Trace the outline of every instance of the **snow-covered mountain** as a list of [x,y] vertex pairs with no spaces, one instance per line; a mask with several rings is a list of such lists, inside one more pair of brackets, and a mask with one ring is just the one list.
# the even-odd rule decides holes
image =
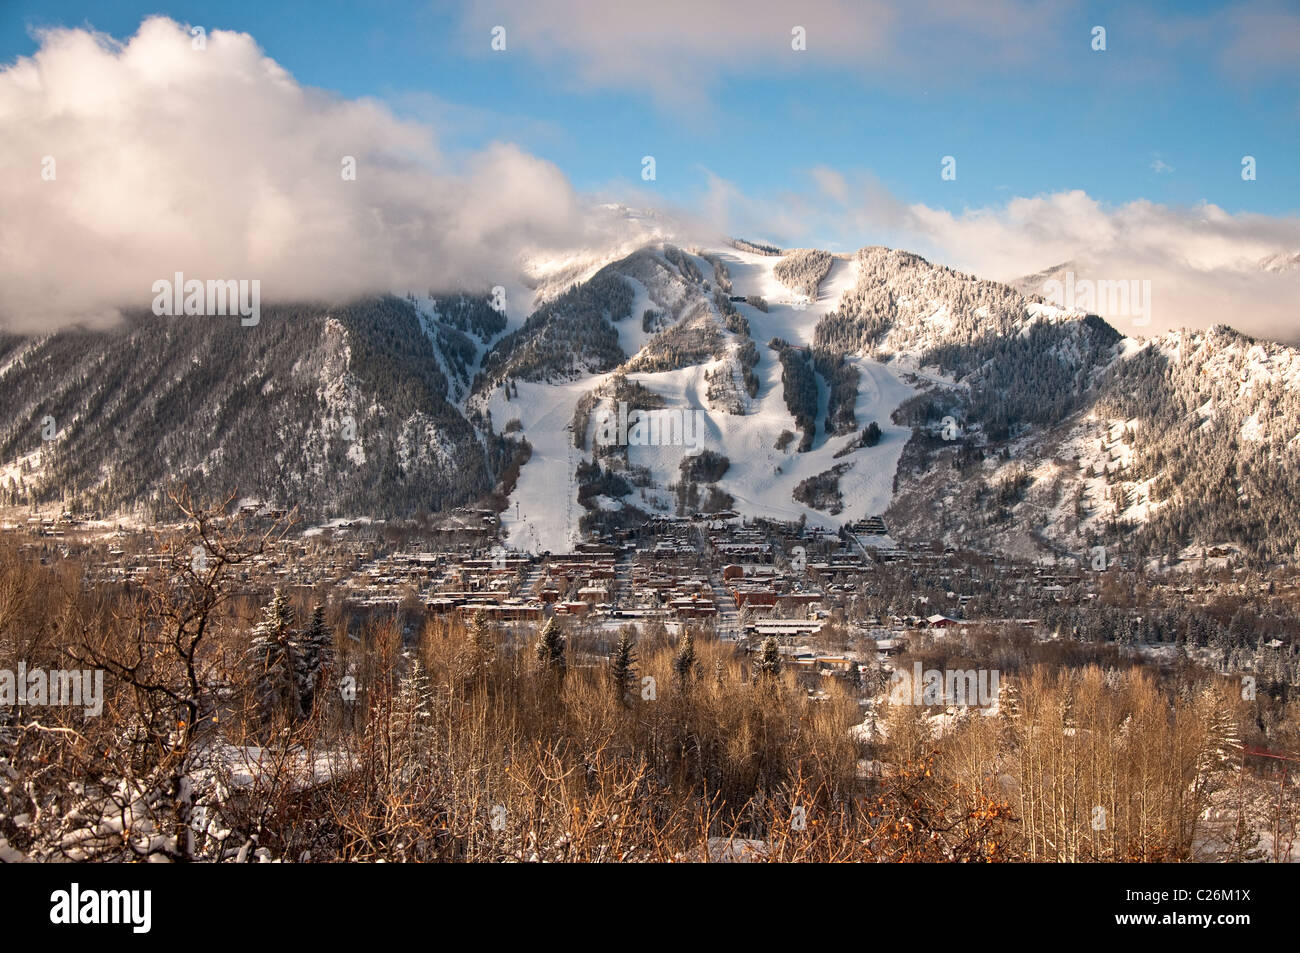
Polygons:
[[56,503],[113,511],[154,502],[167,479],[300,505],[311,515],[411,515],[480,500],[498,509],[508,546],[532,551],[566,551],[588,531],[637,525],[652,517],[724,512],[831,527],[883,514],[895,536],[1027,553],[1175,555],[1199,546],[1228,546],[1259,560],[1291,556],[1300,519],[1296,511],[1299,355],[1290,347],[1253,341],[1224,328],[1128,340],[1096,316],[1058,308],[1026,290],[965,275],[902,251],[870,246],[848,256],[738,242],[685,248],[657,240],[637,248],[598,249],[560,261],[529,261],[506,306],[484,289],[266,309],[261,327],[136,315],[115,331],[0,338],[0,394],[15,411],[0,435],[0,490],[9,504]]
[[0,335],[0,401],[10,411],[0,425],[0,504],[63,506],[79,511],[168,515],[163,493],[176,480],[209,497],[233,492],[280,506],[299,505],[308,516],[407,515],[475,500],[492,489],[494,474],[510,451],[503,440],[477,431],[456,405],[457,393],[467,390],[485,345],[505,323],[483,300],[454,295],[424,306],[391,296],[334,307],[312,304],[264,307],[256,328],[225,318],[168,318],[133,313],[112,331],[64,331],[40,338]]
[[[526,333],[489,362],[473,403],[526,437],[533,450],[503,521],[511,543],[525,549],[567,549],[586,528],[633,524],[651,515],[715,510],[836,527],[882,513],[896,535],[1021,553],[1086,555],[1105,545],[1110,557],[1176,555],[1200,544],[1267,558],[1290,554],[1290,546],[1253,520],[1268,509],[1270,526],[1292,525],[1288,469],[1280,473],[1266,505],[1249,502],[1257,433],[1300,433],[1300,415],[1291,410],[1296,381],[1278,372],[1294,349],[1254,342],[1226,330],[1168,335],[1150,342],[1124,338],[1098,317],[1060,309],[1033,295],[952,271],[905,252],[871,247],[851,256],[824,256],[813,295],[802,284],[808,262],[778,278],[791,255],[761,253],[739,244],[686,251],[661,244],[609,265],[593,279],[615,292],[534,316]],[[620,401],[633,410],[703,412],[699,432],[688,441],[610,447],[597,440],[603,414],[616,414]],[[1232,497],[1179,490],[1229,477],[1211,470],[1238,441],[1220,439],[1222,427],[1235,428],[1253,442],[1233,458]],[[1228,394],[1214,384],[1226,367],[1259,383]],[[1209,425],[1193,412],[1210,399],[1224,422]],[[1194,450],[1212,429],[1216,446]]]

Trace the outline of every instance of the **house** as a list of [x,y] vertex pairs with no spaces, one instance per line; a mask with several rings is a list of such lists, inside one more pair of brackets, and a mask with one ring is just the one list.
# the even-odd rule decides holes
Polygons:
[[770,636],[787,637],[815,634],[821,630],[823,623],[816,620],[786,619],[769,619],[755,622],[747,628],[753,631],[756,636],[763,638]]
[[777,602],[777,593],[770,589],[735,589],[734,594],[737,607],[754,606],[774,607]]
[[966,623],[962,621],[953,619],[940,614],[935,614],[928,617],[925,621],[929,628],[948,628],[964,626]]
[[671,600],[668,607],[675,613],[678,618],[711,618],[717,614],[717,608],[713,601],[701,599],[699,595]]
[[823,593],[815,591],[799,591],[783,593],[777,597],[778,604],[785,608],[793,608],[801,606],[809,606],[821,602],[823,598]]

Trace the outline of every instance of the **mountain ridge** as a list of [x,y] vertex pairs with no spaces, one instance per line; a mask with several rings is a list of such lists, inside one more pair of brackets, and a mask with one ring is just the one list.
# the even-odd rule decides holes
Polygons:
[[[1146,558],[1171,558],[1193,546],[1230,544],[1254,560],[1294,558],[1277,536],[1300,527],[1287,496],[1300,480],[1293,458],[1300,439],[1300,354],[1288,345],[1260,342],[1222,326],[1140,339],[1123,336],[1097,315],[1063,309],[1017,287],[962,273],[901,250],[869,245],[848,256],[737,243],[687,247],[656,240],[614,259],[586,258],[567,288],[550,287],[522,322],[510,322],[488,295],[459,291],[366,299],[343,306],[270,306],[262,333],[239,338],[239,328],[132,315],[116,330],[0,338],[0,395],[17,411],[0,434],[0,499],[12,506],[59,503],[86,509],[156,511],[163,481],[174,479],[297,503],[312,520],[358,513],[402,517],[495,499],[508,545],[555,550],[644,518],[708,510],[822,523],[829,528],[883,513],[902,536],[1034,554],[1085,553],[1100,545]],[[597,447],[592,417],[629,397],[648,406],[704,410],[708,421],[700,447]],[[1179,487],[1200,487],[1214,515],[1197,515]],[[686,459],[706,449],[727,463],[700,467]],[[1122,449],[1099,433],[1119,427]]]

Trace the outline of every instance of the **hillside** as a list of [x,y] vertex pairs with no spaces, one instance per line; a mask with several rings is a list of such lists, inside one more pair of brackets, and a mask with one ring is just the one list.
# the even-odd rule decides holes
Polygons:
[[[1294,348],[1251,340],[1225,327],[1142,340],[1125,338],[1096,316],[1061,309],[1014,287],[963,274],[903,251],[871,246],[849,256],[744,243],[687,249],[659,241],[630,253],[554,263],[533,294],[538,306],[506,317],[485,296],[454,292],[369,299],[338,307],[304,303],[266,308],[260,327],[133,314],[118,329],[0,338],[0,395],[14,411],[0,430],[0,501],[151,516],[168,481],[300,507],[312,519],[346,515],[411,516],[495,497],[509,546],[536,551],[569,549],[588,531],[638,525],[648,518],[721,511],[836,527],[883,513],[895,538],[1082,559],[1103,545],[1112,559],[1197,557],[1201,547],[1262,563],[1296,554],[1300,362]],[[621,410],[676,414],[688,439],[602,441],[598,427]]]
[[40,338],[0,338],[0,400],[11,412],[0,426],[0,492],[8,505],[59,504],[80,511],[156,514],[168,481],[184,481],[203,493],[222,494],[238,488],[241,496],[299,508],[311,518],[357,513],[388,516],[443,509],[475,498],[491,489],[504,449],[499,439],[482,440],[454,404],[456,383],[476,367],[483,314],[460,299],[446,304],[441,322],[403,299],[385,297],[334,308],[308,304],[264,308],[259,326],[247,328],[223,319],[171,319],[136,313],[108,332],[71,330]]

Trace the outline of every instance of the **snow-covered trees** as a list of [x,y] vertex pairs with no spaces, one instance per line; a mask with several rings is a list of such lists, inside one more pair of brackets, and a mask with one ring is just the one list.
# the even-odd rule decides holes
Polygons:
[[832,468],[801,481],[794,488],[792,495],[795,500],[813,508],[833,514],[841,512],[843,508],[843,497],[839,487],[840,476],[850,468],[851,464],[837,464]]
[[800,249],[788,253],[774,268],[774,276],[788,288],[811,299],[815,299],[820,285],[831,269],[833,258],[828,252],[816,249]]
[[321,683],[323,673],[332,668],[334,660],[333,634],[326,625],[324,605],[318,604],[314,609],[309,623],[302,635],[301,660],[297,673],[299,681],[299,694],[304,712],[312,711]]
[[[177,480],[209,499],[238,486],[244,496],[267,500],[313,519],[349,512],[384,517],[411,514],[434,498],[453,508],[491,489],[493,471],[481,465],[485,451],[467,420],[447,397],[457,358],[439,353],[443,344],[458,351],[459,331],[430,340],[414,307],[402,298],[382,295],[331,308],[321,304],[264,304],[259,341],[228,334],[224,322],[183,322],[141,314],[95,332],[92,349],[70,328],[37,339],[13,335],[0,341],[0,364],[10,368],[0,379],[0,405],[13,411],[0,425],[0,459],[15,463],[42,447],[40,472],[25,477],[22,503],[66,503],[75,512],[127,512],[139,507],[153,520],[175,516],[162,488]],[[46,412],[65,426],[58,441],[42,442],[40,429],[17,424],[34,414],[38,394],[45,394],[37,422]],[[292,446],[295,452],[275,466],[267,465],[266,446]],[[152,395],[158,380],[169,380],[172,397],[159,403]],[[221,421],[220,425],[195,427],[193,420]],[[96,408],[114,407],[111,422]]]
[[714,360],[722,356],[724,341],[705,299],[696,299],[690,312],[680,321],[655,335],[625,367],[628,372],[657,372],[678,369]]
[[774,337],[768,346],[777,351],[782,367],[782,378],[783,392],[786,405],[803,435],[798,448],[799,452],[805,452],[811,449],[815,438],[818,391],[814,370],[806,349],[794,347],[782,339]]
[[293,611],[282,591],[278,588],[263,612],[263,618],[254,629],[248,651],[249,662],[254,680],[254,693],[259,706],[267,715],[286,710],[290,717],[298,717],[302,712],[298,689],[299,683],[297,658],[299,647],[293,627]]
[[1210,544],[1230,542],[1240,547],[1254,565],[1293,559],[1295,540],[1300,537],[1300,456],[1293,438],[1300,429],[1300,386],[1278,369],[1294,367],[1294,360],[1278,345],[1261,345],[1223,327],[1190,336],[1176,358],[1171,340],[1152,345],[1113,366],[1102,383],[1099,407],[1108,417],[1139,422],[1131,438],[1131,459],[1121,476],[1127,485],[1155,479],[1151,494],[1158,505],[1134,535],[1133,546],[1140,553],[1174,552],[1192,543]]
[[276,589],[251,637],[248,654],[255,698],[264,716],[275,717],[278,713],[295,720],[310,713],[317,694],[321,673],[333,662],[333,637],[325,623],[324,606],[316,606],[307,628],[294,628],[294,611],[283,591]]
[[737,352],[737,357],[742,368],[742,375],[744,380],[746,392],[752,399],[757,396],[759,381],[754,371],[759,361],[759,356],[756,345],[746,332],[746,339],[740,346]]
[[814,349],[813,363],[816,370],[827,383],[829,391],[825,424],[825,430],[828,435],[841,435],[850,433],[856,428],[855,405],[857,400],[859,376],[857,369],[842,355]]
[[782,250],[776,246],[766,243],[735,238],[730,242],[734,247],[741,251],[768,256],[778,256],[782,254]]
[[722,478],[730,467],[730,461],[726,456],[710,449],[704,449],[698,453],[683,458],[680,465],[683,480],[700,483],[716,482]]
[[1097,371],[1113,357],[1112,348],[1121,335],[1097,317],[1055,322],[1034,318],[1030,312],[1031,300],[1008,285],[982,280],[930,263],[914,254],[871,246],[858,251],[858,284],[843,295],[836,309],[820,319],[814,333],[814,350],[831,354],[908,352],[922,364],[936,364],[946,373],[968,384],[971,415],[982,422],[988,434],[999,440],[1026,424],[1054,424],[1078,407]]
[[566,668],[566,638],[556,618],[552,616],[543,627],[535,646],[535,655],[543,671],[558,676],[563,676]]
[[398,688],[389,715],[389,734],[395,743],[393,753],[396,772],[407,776],[423,762],[433,716],[433,692],[427,675],[417,656],[411,659],[410,667],[398,682]]
[[619,271],[628,263],[626,259],[601,270],[587,282],[574,286],[552,301],[545,304],[529,317],[522,327],[502,338],[484,358],[482,371],[475,383],[475,391],[485,390],[507,377],[530,381],[567,378],[578,372],[599,372],[611,370],[625,360],[617,332],[611,323],[630,317],[634,297],[632,287]]

